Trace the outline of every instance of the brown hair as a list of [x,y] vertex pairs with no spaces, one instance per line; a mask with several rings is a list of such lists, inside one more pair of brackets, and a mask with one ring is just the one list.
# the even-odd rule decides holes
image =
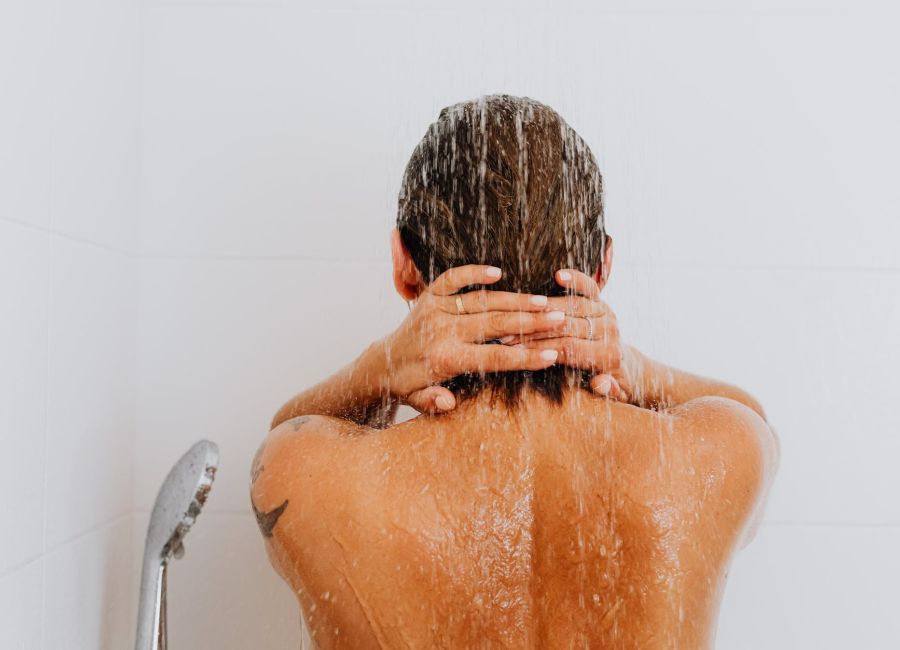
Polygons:
[[[553,109],[528,98],[496,94],[444,108],[415,149],[406,168],[400,192],[397,224],[402,240],[427,284],[451,267],[473,263],[499,266],[504,276],[490,288],[547,295],[565,294],[553,278],[555,270],[571,267],[592,275],[601,263],[606,240],[603,215],[602,178],[592,153],[582,139]],[[511,404],[525,387],[530,387],[558,402],[565,385],[585,384],[583,374],[555,365],[547,370],[468,375],[455,378],[447,384],[463,398],[488,387]]]

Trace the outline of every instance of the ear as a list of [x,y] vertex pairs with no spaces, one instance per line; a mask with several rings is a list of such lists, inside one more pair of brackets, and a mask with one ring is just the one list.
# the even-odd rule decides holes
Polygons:
[[399,231],[395,228],[391,233],[391,248],[393,268],[393,277],[394,285],[399,295],[406,301],[414,300],[421,294],[425,286],[409,252],[402,241]]
[[613,261],[613,241],[611,237],[607,235],[602,264],[600,266],[596,271],[593,277],[598,284],[601,290],[605,287],[611,272]]

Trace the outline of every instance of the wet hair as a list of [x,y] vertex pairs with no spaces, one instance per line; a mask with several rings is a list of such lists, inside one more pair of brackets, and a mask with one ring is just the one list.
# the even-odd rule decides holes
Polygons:
[[[450,267],[468,264],[489,264],[502,268],[503,276],[491,289],[548,295],[565,295],[565,290],[554,281],[554,272],[561,268],[574,268],[592,275],[602,262],[605,241],[601,175],[591,151],[578,134],[551,108],[529,98],[495,95],[457,104],[443,109],[412,154],[405,171],[400,192],[397,225],[402,240],[427,285]],[[567,386],[587,386],[587,374],[558,365],[543,370],[461,375],[445,383],[463,400],[489,387],[494,395],[513,405],[524,389],[531,389],[559,403]]]

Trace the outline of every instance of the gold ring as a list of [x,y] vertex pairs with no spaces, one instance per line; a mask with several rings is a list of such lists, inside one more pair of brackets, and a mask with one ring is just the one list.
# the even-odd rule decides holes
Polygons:
[[457,307],[458,314],[462,315],[467,313],[464,307],[463,302],[461,296],[457,295],[455,298],[456,307]]

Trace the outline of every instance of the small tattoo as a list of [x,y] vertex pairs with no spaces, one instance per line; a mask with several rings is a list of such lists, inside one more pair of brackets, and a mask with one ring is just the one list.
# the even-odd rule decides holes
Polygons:
[[264,469],[264,467],[261,462],[262,455],[266,445],[266,441],[263,441],[254,456],[251,467],[251,487],[255,482]]
[[280,506],[269,512],[260,512],[253,504],[253,508],[257,523],[262,533],[266,537],[272,537],[274,528],[287,506],[289,501],[285,500]]
[[293,431],[297,431],[305,424],[310,420],[310,416],[299,416],[291,419],[288,421],[292,424]]
[[255,483],[259,476],[265,469],[264,465],[260,463],[253,468],[251,475],[251,488]]

